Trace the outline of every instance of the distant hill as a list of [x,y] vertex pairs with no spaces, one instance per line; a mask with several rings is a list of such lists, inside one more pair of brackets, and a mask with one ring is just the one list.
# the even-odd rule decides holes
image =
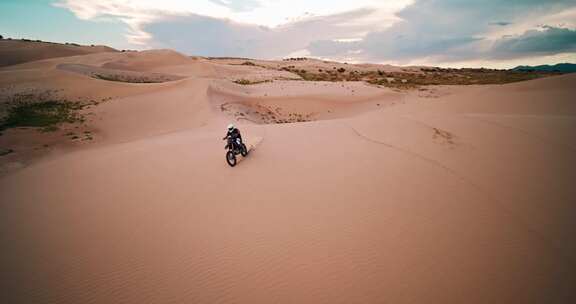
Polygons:
[[0,39],[0,67],[33,61],[58,57],[63,57],[95,53],[108,52],[117,52],[118,50],[105,46],[87,46],[70,43],[65,44],[24,39],[20,40],[14,39]]
[[560,64],[553,65],[549,65],[529,66],[519,66],[512,69],[512,70],[519,71],[535,71],[552,72],[556,72],[569,73],[576,72],[576,64],[570,63],[558,63]]

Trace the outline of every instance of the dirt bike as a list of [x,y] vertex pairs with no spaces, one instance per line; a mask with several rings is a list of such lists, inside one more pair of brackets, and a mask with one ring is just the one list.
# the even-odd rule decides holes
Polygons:
[[237,162],[236,155],[240,154],[244,157],[248,156],[248,151],[244,143],[242,143],[240,139],[236,137],[236,142],[234,142],[232,138],[227,137],[223,139],[228,141],[225,147],[225,149],[229,149],[226,153],[226,160],[228,164],[232,167],[234,167],[235,166]]

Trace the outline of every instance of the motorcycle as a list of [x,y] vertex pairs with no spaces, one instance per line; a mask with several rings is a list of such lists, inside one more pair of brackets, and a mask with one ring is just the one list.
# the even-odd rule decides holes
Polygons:
[[248,156],[248,151],[244,143],[242,143],[240,139],[236,137],[236,142],[231,138],[227,137],[229,138],[224,138],[224,140],[228,140],[227,145],[226,143],[225,149],[229,149],[226,153],[226,160],[228,164],[232,167],[234,167],[235,166],[237,162],[236,155],[240,154],[244,157]]

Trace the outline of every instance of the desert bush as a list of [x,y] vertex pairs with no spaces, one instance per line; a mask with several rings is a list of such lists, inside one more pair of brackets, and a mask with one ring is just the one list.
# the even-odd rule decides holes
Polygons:
[[235,80],[232,82],[242,85],[252,85],[262,83],[271,82],[271,80],[252,81],[246,79],[237,79],[239,80]]
[[40,131],[48,132],[57,130],[59,125],[63,123],[72,123],[84,121],[84,117],[77,112],[85,106],[79,102],[75,102],[57,98],[47,93],[34,94],[34,93],[14,94],[10,100],[4,103],[4,115],[0,121],[0,131],[11,128],[24,127],[30,127],[41,128]]
[[119,82],[134,83],[160,83],[165,81],[162,79],[153,79],[148,77],[142,76],[119,75],[113,74],[94,74],[93,77],[99,79],[103,80]]
[[308,59],[305,57],[297,57],[295,58],[284,58],[283,61],[303,61]]
[[415,69],[404,68],[400,71],[392,71],[388,72],[381,70],[362,71],[350,70],[347,74],[345,68],[332,66],[332,69],[306,70],[296,68],[292,65],[277,69],[294,73],[300,76],[303,80],[310,81],[364,81],[370,83],[389,87],[397,89],[411,89],[429,85],[463,85],[486,84],[501,84],[528,80],[553,75],[562,74],[551,72],[529,72],[479,68],[475,69],[467,68],[458,69],[448,68],[439,68],[435,67]]

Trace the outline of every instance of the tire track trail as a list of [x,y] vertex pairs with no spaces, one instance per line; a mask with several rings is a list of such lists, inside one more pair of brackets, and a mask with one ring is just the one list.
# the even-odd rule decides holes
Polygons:
[[508,208],[497,198],[478,184],[465,177],[456,171],[438,161],[409,150],[384,142],[376,140],[365,135],[349,124],[345,122],[340,122],[344,125],[359,137],[369,142],[383,146],[410,156],[433,165],[446,171],[462,182],[467,184],[487,198],[487,200],[492,202],[492,204],[514,219],[519,225],[524,227],[531,233],[545,244],[552,250],[560,253],[570,265],[576,266],[576,259],[560,248],[552,241],[539,232],[528,223],[523,220],[522,217]]

